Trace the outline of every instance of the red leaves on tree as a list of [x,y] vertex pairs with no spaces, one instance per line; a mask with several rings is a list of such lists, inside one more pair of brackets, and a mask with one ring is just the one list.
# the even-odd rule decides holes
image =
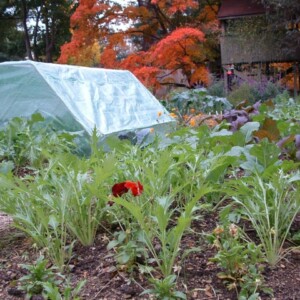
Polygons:
[[161,10],[165,11],[170,14],[174,14],[178,12],[183,12],[187,10],[188,8],[191,9],[195,9],[197,8],[199,4],[198,1],[194,0],[172,0],[171,5],[169,0],[151,0],[151,4],[153,5],[157,5]]
[[192,28],[180,28],[173,31],[170,35],[163,39],[155,45],[152,54],[153,60],[155,59],[157,63],[162,64],[168,69],[169,68],[173,69],[174,67],[178,67],[178,64],[182,63],[184,64],[192,62],[189,58],[191,53],[193,49],[196,44],[204,41],[204,34],[199,30]]
[[137,1],[139,3],[125,2],[120,5],[113,1],[81,0],[71,19],[72,40],[61,48],[61,55],[58,62],[117,69],[126,69],[132,72],[148,87],[154,92],[162,84],[169,84],[176,83],[176,74],[180,74],[180,82],[187,82],[187,86],[191,86],[195,82],[200,81],[207,85],[209,75],[208,70],[205,66],[205,62],[216,59],[216,48],[214,40],[217,40],[218,22],[216,16],[217,10],[216,1],[212,1],[210,5],[206,5],[197,0],[159,0]]
[[118,67],[118,63],[116,59],[116,56],[117,54],[115,50],[111,48],[107,47],[103,52],[100,60],[102,64],[103,65],[107,68],[113,69],[117,69]]
[[109,5],[101,3],[96,0],[81,0],[75,12],[71,17],[71,26],[72,38],[71,42],[64,44],[61,48],[61,55],[58,60],[58,63],[67,64],[67,63],[72,64],[88,66],[98,66],[100,62],[100,47],[98,39],[99,37],[99,33],[98,22],[96,16],[109,8]]

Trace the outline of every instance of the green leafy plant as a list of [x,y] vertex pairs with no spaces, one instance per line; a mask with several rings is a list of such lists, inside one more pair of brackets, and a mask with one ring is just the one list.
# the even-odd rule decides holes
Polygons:
[[20,278],[18,282],[21,282],[21,289],[26,292],[26,297],[30,298],[31,296],[36,295],[41,295],[45,293],[44,288],[44,283],[50,283],[56,286],[61,284],[63,282],[64,276],[60,274],[55,272],[56,268],[54,267],[48,268],[48,260],[44,259],[44,256],[41,255],[36,261],[33,265],[22,264],[21,267],[27,270],[28,274]]
[[71,167],[60,161],[57,166],[58,170],[50,173],[49,176],[50,181],[58,194],[62,195],[64,203],[66,201],[66,225],[69,231],[84,245],[92,245],[98,228],[105,214],[106,206],[108,198],[108,192],[107,187],[114,172],[115,168],[115,159],[113,155],[109,155],[96,163],[92,160],[80,160],[77,158],[73,161]]
[[[149,250],[162,274],[166,277],[170,275],[179,251],[180,242],[184,232],[189,227],[196,204],[200,197],[211,191],[208,187],[203,187],[199,193],[190,201],[186,205],[174,226],[169,227],[169,224],[175,211],[171,206],[173,202],[172,198],[168,197],[162,197],[155,199],[155,204],[149,216],[149,212],[143,211],[141,207],[136,206],[135,204],[125,200],[116,198],[114,201],[118,204],[125,207],[131,214],[138,223],[142,231],[141,239]],[[160,249],[158,254],[152,240],[156,238],[159,240]]]
[[210,259],[212,261],[218,264],[224,271],[223,271],[217,275],[220,279],[224,280],[229,290],[235,289],[239,299],[258,299],[259,291],[270,292],[263,284],[263,279],[262,272],[263,268],[261,263],[264,262],[264,258],[260,248],[253,243],[246,240],[245,236],[239,227],[233,223],[229,225],[219,226],[214,230],[212,235],[208,236],[209,241],[215,246],[218,252],[214,257]]
[[52,187],[49,181],[41,175],[34,178],[21,178],[5,176],[0,177],[2,195],[0,202],[1,210],[12,216],[14,222],[13,225],[32,238],[34,243],[45,251],[47,255],[56,266],[62,269],[71,256],[73,242],[69,240],[66,223],[66,202],[60,197],[50,192]]
[[189,90],[181,92],[176,92],[170,95],[169,99],[167,100],[165,104],[168,110],[173,111],[175,110],[179,117],[183,117],[185,115],[189,115],[192,108],[196,112],[208,113],[212,113],[221,112],[225,110],[230,109],[232,106],[229,101],[225,98],[221,97],[208,95],[206,90],[200,89],[192,89],[194,90]]
[[48,268],[49,261],[41,255],[34,264],[30,265],[26,264],[22,264],[21,267],[27,270],[28,274],[20,278],[19,281],[21,284],[21,290],[24,290],[26,294],[26,299],[31,299],[32,296],[37,295],[41,295],[48,299],[53,300],[77,300],[81,299],[78,296],[81,290],[85,283],[84,280],[79,282],[76,287],[72,287],[66,277],[60,273],[57,272],[57,268],[52,266],[53,267]]
[[291,234],[291,239],[294,244],[295,242],[295,245],[300,246],[300,231],[297,231]]
[[235,81],[236,84],[233,89],[228,95],[228,99],[231,103],[235,105],[242,101],[246,100],[252,103],[259,101],[265,101],[276,97],[282,93],[282,90],[279,85],[265,79],[259,82],[252,80],[245,81],[241,83]]
[[0,180],[2,185],[2,191],[6,196],[0,199],[0,208],[13,217],[15,226],[33,238],[34,242],[40,247],[44,248],[51,261],[61,268],[67,263],[71,256],[74,238],[78,239],[83,245],[91,245],[103,216],[104,216],[108,197],[107,187],[115,168],[114,156],[109,154],[95,160],[93,155],[90,159],[80,158],[71,154],[61,154],[54,158],[49,159],[48,165],[33,177],[20,178],[9,176],[2,176]]
[[[124,207],[128,210],[135,221],[136,221],[140,228],[141,232],[139,240],[142,241],[150,253],[150,262],[155,263],[156,267],[161,273],[163,277],[163,281],[157,281],[153,276],[154,282],[154,288],[158,293],[164,293],[161,291],[157,291],[157,288],[165,290],[167,286],[173,285],[174,279],[172,275],[174,266],[179,254],[180,247],[180,243],[184,233],[190,225],[193,214],[197,208],[196,204],[200,198],[212,190],[207,186],[202,186],[200,190],[195,195],[184,207],[179,210],[174,209],[174,199],[172,196],[158,197],[153,199],[152,210],[145,210],[140,206],[124,199],[117,198],[113,199],[115,203]],[[172,221],[176,211],[179,215],[175,224]],[[180,190],[182,186],[177,189]]]
[[126,227],[130,229],[115,232],[114,235],[115,239],[111,240],[107,246],[107,250],[115,249],[116,253],[114,256],[118,262],[119,266],[122,270],[126,269],[127,271],[131,271],[137,266],[138,262],[144,262],[146,257],[148,258],[147,252],[143,243],[139,239],[140,231],[134,228],[134,226]]
[[69,282],[64,283],[62,287],[60,287],[60,288],[53,283],[51,282],[47,282],[43,284],[44,290],[46,297],[50,300],[79,300],[81,299],[79,295],[81,290],[84,286],[86,284],[86,280],[82,280],[74,287],[71,286]]
[[214,79],[213,83],[212,84],[208,86],[207,91],[209,95],[221,97],[225,97],[225,85],[224,80],[221,79],[221,80]]
[[232,91],[230,93],[227,97],[230,102],[234,106],[238,104],[242,101],[246,100],[250,102],[250,103],[254,103],[256,99],[255,100],[255,95],[254,91],[248,84],[244,83],[243,83]]
[[236,204],[240,205],[242,214],[246,216],[252,224],[262,245],[263,250],[267,261],[271,266],[275,266],[284,256],[289,250],[284,248],[284,243],[287,237],[293,221],[300,210],[300,200],[299,187],[300,177],[299,173],[291,173],[287,174],[280,168],[273,168],[273,173],[269,172],[263,176],[258,174],[244,178],[233,180],[228,183],[229,188],[228,192]]
[[184,293],[175,290],[176,284],[176,275],[170,275],[162,279],[158,279],[154,278],[150,279],[151,284],[152,283],[153,287],[152,289],[148,289],[144,291],[141,295],[149,294],[155,296],[157,300],[158,299],[170,300],[181,299],[186,299],[186,295]]
[[16,117],[9,121],[7,125],[0,132],[0,160],[10,161],[14,163],[14,167],[17,168],[28,165],[37,168],[42,167],[43,163],[45,163],[52,154],[64,153],[74,149],[74,142],[73,144],[74,137],[66,133],[54,131],[52,128],[51,122],[47,122],[41,114],[37,113],[32,115],[29,119]]
[[280,161],[279,156],[281,152],[279,148],[276,144],[270,142],[265,138],[257,144],[255,144],[249,148],[248,147],[249,151],[244,151],[244,153],[246,160],[240,164],[240,167],[250,172],[257,173],[262,173],[266,171],[270,167],[276,166],[277,165],[281,165],[282,162]]

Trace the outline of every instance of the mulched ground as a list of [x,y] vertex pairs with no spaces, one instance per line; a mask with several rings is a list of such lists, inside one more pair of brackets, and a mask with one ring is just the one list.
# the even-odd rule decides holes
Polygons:
[[[99,232],[92,247],[82,247],[76,244],[74,257],[70,264],[71,268],[70,275],[74,283],[84,279],[88,280],[81,293],[81,298],[90,300],[97,299],[117,300],[126,299],[150,299],[145,296],[139,296],[144,288],[148,288],[146,278],[135,272],[129,274],[117,268],[116,263],[107,248],[108,238],[104,233]],[[216,265],[209,262],[209,258],[214,255],[214,250],[199,237],[200,232],[210,232],[216,227],[217,219],[209,213],[203,220],[193,223],[193,230],[199,234],[188,234],[183,240],[183,248],[187,249],[200,246],[203,250],[189,255],[181,266],[178,287],[187,294],[188,299],[196,299],[203,300],[207,299],[232,300],[237,299],[235,292],[227,290],[222,281],[217,277],[217,273],[221,271]],[[37,250],[33,249],[30,240],[9,225],[11,221],[6,215],[0,213],[0,300],[25,299],[24,295],[18,293],[18,279],[26,273],[19,265],[33,263],[38,256]],[[261,296],[263,300],[271,299],[282,300],[300,300],[300,254],[292,253],[274,269],[266,268],[265,273],[266,285],[274,289],[274,298],[267,296]]]

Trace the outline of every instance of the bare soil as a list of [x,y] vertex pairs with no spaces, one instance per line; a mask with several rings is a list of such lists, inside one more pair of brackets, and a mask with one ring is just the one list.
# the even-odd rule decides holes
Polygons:
[[[126,299],[149,299],[149,296],[139,296],[144,288],[148,288],[146,277],[135,271],[129,273],[119,268],[112,256],[108,256],[112,252],[106,249],[109,240],[105,233],[99,232],[92,247],[83,247],[78,244],[74,250],[74,257],[70,263],[70,275],[74,284],[83,279],[88,280],[81,293],[81,298],[90,300],[97,299],[117,300]],[[215,264],[209,262],[209,258],[214,256],[215,250],[201,240],[198,234],[188,234],[183,240],[182,247],[186,249],[200,246],[202,250],[188,256],[178,269],[180,273],[178,283],[178,289],[186,293],[188,299],[196,299],[203,300],[207,299],[232,300],[237,299],[236,292],[228,291],[223,282],[217,277],[217,273],[221,271]],[[25,295],[18,290],[18,279],[27,273],[19,264],[32,264],[39,255],[38,251],[32,247],[31,241],[11,226],[11,218],[0,212],[0,300],[25,299]],[[267,286],[272,287],[275,296],[262,295],[260,299],[295,300],[300,300],[300,253],[292,252],[273,269],[266,268],[264,273]],[[210,232],[216,227],[217,221],[216,217],[210,214],[200,221],[194,222],[193,227],[195,233]],[[297,226],[300,220],[296,220]]]

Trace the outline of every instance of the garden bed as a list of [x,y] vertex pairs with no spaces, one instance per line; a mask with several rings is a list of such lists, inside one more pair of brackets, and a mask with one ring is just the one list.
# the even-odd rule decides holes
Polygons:
[[[89,247],[84,247],[77,244],[74,250],[74,257],[70,263],[70,273],[73,283],[86,279],[87,281],[81,292],[81,299],[149,299],[149,296],[138,296],[148,286],[146,277],[136,272],[128,273],[124,270],[118,269],[114,257],[108,257],[111,251],[107,251],[108,238],[105,233],[99,232],[93,245]],[[178,284],[179,289],[186,292],[188,299],[212,299],[229,300],[237,299],[235,292],[227,290],[224,284],[217,276],[221,269],[208,260],[215,255],[215,250],[209,245],[205,243],[195,234],[189,234],[182,240],[182,248],[187,249],[200,246],[202,250],[191,254],[185,259],[183,265],[177,266],[180,273]],[[4,214],[0,214],[0,229],[1,237],[0,260],[0,299],[25,299],[24,295],[17,290],[17,280],[26,273],[19,264],[33,264],[39,253],[33,248],[30,240],[10,226],[11,219]],[[300,254],[295,252],[290,254],[273,269],[266,267],[264,273],[266,284],[274,290],[274,298],[266,295],[261,299],[292,300],[300,299]],[[209,233],[215,228],[218,222],[215,214],[208,214],[200,221],[194,222],[192,228],[196,233],[205,232]],[[299,225],[300,218],[294,223]]]
[[[206,299],[235,300],[300,299],[300,253],[296,250],[285,252],[290,246],[300,246],[300,174],[299,170],[300,144],[300,124],[292,115],[298,106],[291,102],[283,119],[281,107],[264,105],[232,110],[221,115],[226,119],[213,128],[206,125],[192,124],[188,127],[186,122],[176,131],[146,147],[136,147],[126,141],[114,139],[108,141],[112,151],[107,152],[98,147],[98,137],[94,131],[90,142],[91,154],[87,157],[74,154],[76,147],[73,137],[50,131],[42,135],[33,120],[13,120],[1,134],[0,181],[0,210],[10,215],[0,214],[0,299],[48,299],[52,300],[105,299]],[[19,231],[11,226],[12,220],[19,226]],[[10,137],[14,133],[13,143]]]

